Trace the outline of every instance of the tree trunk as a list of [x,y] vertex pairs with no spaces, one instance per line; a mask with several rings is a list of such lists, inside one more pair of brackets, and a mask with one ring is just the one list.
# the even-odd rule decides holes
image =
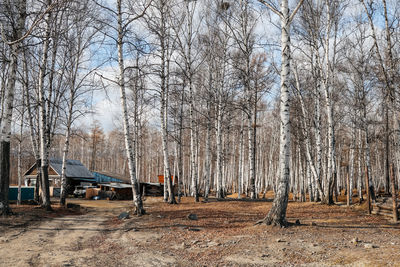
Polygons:
[[192,188],[192,193],[195,199],[195,202],[199,202],[198,183],[198,177],[196,161],[196,152],[197,148],[195,140],[195,124],[194,111],[193,88],[191,80],[189,82],[189,104],[190,126],[190,156],[191,166]]
[[392,200],[393,216],[393,220],[396,224],[398,221],[398,215],[399,217],[398,211],[396,187],[396,185],[393,170],[393,165],[391,165],[390,168],[391,189],[392,195]]
[[[41,63],[39,73],[38,89],[39,95],[39,136],[41,165],[41,178],[42,200],[42,205],[46,210],[51,210],[50,193],[49,189],[48,166],[48,153],[47,148],[48,148],[46,139],[47,135],[47,126],[46,107],[45,84],[44,86],[47,67],[48,54],[49,48],[51,31],[51,27],[50,23],[51,19],[51,14],[47,14],[45,19],[46,27],[46,31],[43,44],[43,50]],[[51,3],[51,0],[47,1],[48,7]]]
[[[208,202],[208,199],[210,188],[211,165],[211,148],[210,144],[211,140],[211,112],[209,111],[209,115],[207,119],[206,141],[205,148],[205,170],[204,175],[205,185],[204,200]],[[208,110],[210,110],[210,106],[209,108]]]
[[243,178],[243,171],[244,145],[243,139],[244,118],[245,118],[243,113],[242,111],[241,128],[240,126],[239,141],[239,157],[238,176],[238,199],[241,199],[242,190]]
[[252,102],[250,98],[249,102],[248,113],[248,151],[249,177],[250,199],[256,199],[256,193],[255,176],[256,172],[255,171],[255,146],[253,138],[254,138],[255,125],[253,125],[252,107],[251,107],[250,103]]
[[219,198],[225,198],[224,194],[222,182],[223,168],[223,155],[222,134],[223,136],[222,129],[222,125],[223,113],[222,109],[221,96],[219,96],[218,105],[216,126],[216,138],[217,152],[216,150],[217,155],[216,172],[217,170],[216,189],[216,197]]
[[282,226],[287,226],[286,214],[288,199],[288,193],[290,174],[290,95],[289,91],[290,59],[290,18],[289,13],[288,0],[282,0],[281,4],[281,71],[280,104],[280,140],[279,163],[280,172],[277,191],[273,203],[272,207],[268,214],[264,220],[266,224],[270,224]]
[[117,42],[118,52],[118,59],[119,69],[120,73],[118,82],[121,96],[121,103],[123,115],[123,121],[124,133],[125,147],[128,160],[128,165],[132,188],[133,197],[133,201],[136,207],[136,214],[139,216],[145,213],[143,206],[141,195],[139,191],[139,185],[137,181],[135,163],[135,154],[131,139],[132,137],[130,129],[128,113],[127,105],[126,101],[125,82],[125,71],[123,53],[123,30],[122,19],[121,0],[117,0],[118,18],[118,38]]
[[[18,58],[20,50],[19,42],[11,45],[11,51],[8,80],[5,94],[4,107],[4,111],[2,111],[0,145],[0,215],[6,215],[12,212],[9,206],[8,194],[9,190],[10,168],[10,150],[11,128],[13,110],[15,87],[17,76]],[[14,25],[16,30],[13,37],[14,40],[19,40],[25,27],[26,11],[26,0],[18,0],[16,4],[18,14],[17,25]]]

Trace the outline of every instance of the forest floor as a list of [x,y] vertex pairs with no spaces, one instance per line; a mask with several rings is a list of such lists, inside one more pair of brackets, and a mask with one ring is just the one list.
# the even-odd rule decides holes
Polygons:
[[[132,201],[118,201],[70,199],[67,202],[80,204],[82,208],[78,211],[58,208],[54,204],[55,212],[49,213],[37,207],[25,205],[12,207],[16,215],[6,218],[0,218],[0,266],[206,266],[392,266],[400,266],[400,226],[392,223],[376,215],[366,215],[365,207],[358,204],[347,207],[343,205],[328,206],[315,203],[289,202],[287,216],[289,223],[300,219],[300,225],[283,228],[254,224],[266,215],[272,204],[271,199],[254,201],[244,200],[240,201],[231,199],[223,201],[212,199],[207,203],[194,203],[193,198],[183,198],[180,205],[169,205],[162,202],[162,198],[147,197],[144,203],[147,215],[118,220],[120,213],[132,209]],[[188,218],[188,214],[197,214],[198,220],[192,220]]]

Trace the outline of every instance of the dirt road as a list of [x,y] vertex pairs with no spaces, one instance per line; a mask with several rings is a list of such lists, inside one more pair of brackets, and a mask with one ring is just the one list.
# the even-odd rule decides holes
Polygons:
[[[325,265],[350,266],[400,266],[400,227],[376,216],[367,216],[360,207],[325,206],[313,203],[289,203],[288,215],[289,221],[300,220],[301,225],[284,229],[260,225],[254,227],[254,222],[262,218],[271,205],[271,201],[230,201],[203,203],[193,203],[189,197],[178,205],[163,204],[160,198],[149,198],[144,202],[148,215],[121,220],[116,217],[123,211],[129,211],[132,205],[130,201],[101,201],[69,200],[78,203],[83,207],[81,212],[61,210],[51,213],[29,207],[13,207],[20,215],[0,220],[0,266],[321,266]],[[188,214],[197,214],[198,220],[188,220]]]

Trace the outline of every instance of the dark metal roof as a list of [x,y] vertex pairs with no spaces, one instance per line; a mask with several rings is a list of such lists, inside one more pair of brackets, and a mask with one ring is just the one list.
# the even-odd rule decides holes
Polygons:
[[[93,174],[78,160],[67,160],[66,163],[66,176],[70,178],[88,178],[88,180],[90,180],[94,179]],[[62,160],[60,159],[52,158],[48,161],[50,166],[57,174],[61,175],[62,171]]]

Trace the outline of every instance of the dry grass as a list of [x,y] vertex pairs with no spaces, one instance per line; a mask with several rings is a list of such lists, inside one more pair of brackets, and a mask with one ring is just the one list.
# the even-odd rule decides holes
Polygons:
[[[120,212],[132,209],[132,201],[118,201],[70,199],[69,201],[87,208],[87,216],[103,218],[105,223],[99,226],[111,230],[95,234],[83,243],[76,242],[70,246],[72,251],[78,248],[89,249],[84,253],[89,253],[87,264],[111,263],[123,266],[131,264],[140,258],[144,263],[158,261],[160,265],[189,266],[247,265],[258,266],[278,266],[307,264],[322,265],[320,264],[375,266],[392,265],[400,265],[400,227],[378,216],[366,214],[366,206],[357,204],[348,207],[342,204],[330,206],[307,202],[303,203],[290,201],[286,215],[290,223],[300,219],[301,225],[283,229],[264,225],[254,226],[255,222],[263,218],[271,208],[273,193],[268,191],[267,198],[252,201],[248,199],[236,200],[237,195],[230,195],[228,200],[220,201],[213,199],[206,203],[195,203],[192,197],[184,197],[179,205],[164,204],[161,197],[148,197],[144,202],[147,215],[140,217],[133,216],[129,219],[123,221],[116,219]],[[55,214],[49,214],[40,209],[29,207],[13,207],[26,215],[32,213],[36,216],[61,216],[73,214],[75,212],[56,208]],[[378,248],[372,249],[364,249],[364,243],[373,243]],[[199,220],[188,220],[188,214],[196,214]],[[355,244],[350,241],[356,237],[361,241]]]

